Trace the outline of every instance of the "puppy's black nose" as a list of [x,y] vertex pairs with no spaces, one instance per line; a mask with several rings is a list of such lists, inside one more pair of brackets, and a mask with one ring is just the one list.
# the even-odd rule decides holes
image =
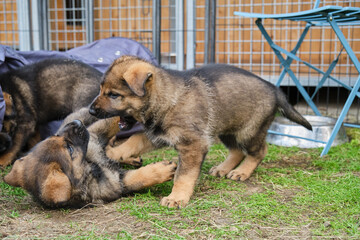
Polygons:
[[76,119],[76,121],[75,119],[72,123],[78,127],[81,127],[83,125],[81,121]]
[[89,111],[90,114],[95,116],[98,115],[98,110],[96,109],[95,108],[93,105],[91,105]]
[[83,124],[80,120],[73,120],[70,124],[69,122],[70,126],[74,126],[76,128],[80,128],[84,125]]

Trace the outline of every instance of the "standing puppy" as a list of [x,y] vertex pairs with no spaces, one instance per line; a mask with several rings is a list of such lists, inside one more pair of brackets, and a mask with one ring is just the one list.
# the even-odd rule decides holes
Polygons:
[[[172,193],[161,200],[161,205],[172,207],[183,206],[187,204],[193,192],[196,181],[199,175],[201,166],[210,146],[218,136],[230,152],[225,162],[210,170],[210,174],[216,176],[226,176],[231,179],[244,181],[249,178],[252,173],[267,153],[267,146],[265,140],[268,129],[278,110],[291,120],[302,125],[308,129],[313,127],[287,102],[285,96],[278,88],[249,72],[232,66],[216,64],[186,71],[165,70],[138,58],[130,56],[123,56],[115,61],[106,72],[101,86],[100,94],[91,105],[90,113],[102,118],[114,116],[121,116],[123,126],[134,122],[132,117],[145,125],[145,135],[138,134],[131,137],[128,142],[129,146],[124,144],[119,147],[108,150],[108,156],[112,158],[121,159],[137,155],[155,147],[174,146],[179,154],[179,165],[175,175]],[[131,145],[131,141],[139,143]],[[139,146],[134,148],[130,146]]]

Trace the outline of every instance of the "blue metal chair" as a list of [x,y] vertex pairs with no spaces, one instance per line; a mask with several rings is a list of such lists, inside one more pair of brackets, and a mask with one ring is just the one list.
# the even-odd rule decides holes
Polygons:
[[[316,0],[313,10],[284,14],[263,14],[240,12],[234,12],[235,15],[250,18],[256,18],[256,24],[267,41],[282,65],[283,69],[275,86],[279,86],[287,72],[299,91],[316,115],[321,115],[319,111],[312,100],[314,96],[323,85],[327,79],[334,81],[349,90],[350,93],[335,125],[331,135],[327,142],[323,142],[325,146],[320,156],[327,154],[338,132],[353,101],[356,96],[360,98],[359,87],[360,89],[360,63],[339,27],[339,25],[355,25],[360,24],[360,8],[352,7],[329,6],[319,7],[320,0]],[[353,87],[350,86],[331,76],[330,75],[332,71],[338,62],[338,58],[333,61],[326,72],[322,71],[311,64],[300,59],[296,54],[311,26],[323,26],[330,25],[359,73],[359,76]],[[265,29],[262,23],[263,19],[287,20],[294,21],[305,21],[307,23],[295,47],[290,52],[275,44]],[[299,61],[314,70],[324,75],[323,76],[315,90],[311,98],[293,72],[289,67],[294,60]],[[285,59],[281,54],[284,54],[288,57]],[[348,124],[349,126],[358,127],[357,125],[352,125]]]

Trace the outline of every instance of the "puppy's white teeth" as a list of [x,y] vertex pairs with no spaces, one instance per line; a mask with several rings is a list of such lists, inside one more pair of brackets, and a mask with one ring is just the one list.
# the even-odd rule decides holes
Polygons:
[[118,125],[120,129],[120,130],[125,128],[126,126],[126,124],[122,122],[119,122]]

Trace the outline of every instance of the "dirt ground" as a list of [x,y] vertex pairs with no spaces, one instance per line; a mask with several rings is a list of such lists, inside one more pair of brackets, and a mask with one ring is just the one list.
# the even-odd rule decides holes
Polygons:
[[[150,220],[143,220],[129,214],[129,211],[117,211],[120,200],[116,202],[89,208],[66,210],[53,210],[45,209],[37,204],[28,196],[21,203],[21,207],[16,203],[8,202],[4,199],[0,200],[1,207],[0,234],[0,238],[13,239],[53,239],[57,238],[66,239],[77,236],[84,239],[100,239],[97,237],[110,237],[107,239],[113,239],[117,236],[121,239],[125,238],[127,233],[131,234],[132,239],[149,239],[153,236],[157,239],[158,233],[160,226],[156,226],[156,223]],[[278,229],[278,228],[265,227],[260,223],[257,227],[252,224],[251,229],[245,232],[246,239],[279,239],[278,237],[282,235],[287,236],[295,230],[291,228]],[[214,209],[209,213],[205,211],[203,216],[198,217],[217,228],[224,228],[230,226],[237,224],[230,218],[226,216],[226,209]],[[175,227],[170,230],[163,228],[160,230],[181,236],[185,239],[213,239],[216,237],[209,234],[204,235],[196,232],[195,228],[185,230],[180,228]],[[246,194],[250,194],[259,193],[264,191],[263,187],[259,187],[254,183],[248,182],[246,185]],[[170,220],[170,222],[179,221],[187,222],[188,220],[176,212],[174,216],[164,216],[164,221]],[[301,232],[302,237],[309,237],[311,232],[307,229],[303,229]],[[294,193],[292,192],[283,192],[284,198],[291,199]],[[18,209],[18,216],[12,216],[11,209]],[[244,226],[251,223],[242,222]],[[211,189],[207,194],[212,194]],[[232,230],[237,230],[234,226]]]
[[[0,234],[0,238],[13,239],[56,239],[54,238],[66,239],[74,237],[76,239],[99,239],[99,237],[110,239],[116,238],[121,239],[126,238],[126,233],[130,233],[133,239],[150,239],[153,237],[158,240],[158,230],[162,227],[150,220],[143,220],[129,214],[129,211],[118,211],[118,206],[121,200],[107,204],[89,208],[66,210],[54,210],[44,209],[27,196],[21,203],[22,207],[17,203],[8,202],[4,199],[0,200],[1,207]],[[311,237],[311,231],[305,226],[301,228],[295,228],[285,227],[281,228],[261,225],[261,223],[257,224],[242,222],[244,226],[251,225],[251,228],[244,233],[243,239],[283,239],[282,236],[286,239],[306,239]],[[232,219],[226,216],[226,209],[217,208],[210,212],[204,212],[204,216],[198,217],[217,228],[224,228],[230,226],[230,230],[236,231],[235,224]],[[160,229],[165,232],[169,232],[169,235],[177,234],[185,239],[216,239],[210,234],[202,235],[201,232],[197,234],[195,228],[187,229],[175,228],[169,230],[165,228]],[[264,188],[260,187],[254,182],[251,181],[246,183],[246,194],[250,195],[263,192]],[[184,222],[189,221],[179,213],[172,216],[166,216],[164,220]],[[291,201],[292,197],[296,191],[282,191],[283,201]],[[18,212],[19,216],[11,217],[10,209],[20,209]],[[214,194],[211,190],[206,194]],[[298,232],[294,237],[294,231]]]
[[[112,204],[104,205],[96,207],[77,210],[71,210],[70,212],[58,210],[52,210],[44,209],[38,205],[32,202],[32,200],[29,196],[23,204],[28,206],[19,213],[20,217],[7,217],[2,220],[0,227],[0,236],[4,237],[24,239],[29,238],[45,238],[49,239],[64,235],[72,236],[81,234],[81,232],[86,235],[94,231],[96,231],[95,235],[107,234],[112,235],[117,233],[121,230],[125,230],[129,232],[134,232],[140,227],[130,223],[135,223],[136,219],[124,213],[117,212],[112,206]],[[6,205],[2,204],[2,212],[7,212],[7,209],[13,209],[10,203]]]

